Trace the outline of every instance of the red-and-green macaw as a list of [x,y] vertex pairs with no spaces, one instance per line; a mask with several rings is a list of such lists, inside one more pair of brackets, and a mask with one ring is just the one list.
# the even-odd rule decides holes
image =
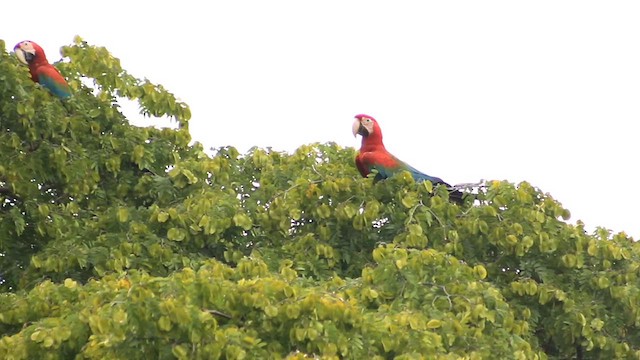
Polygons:
[[71,96],[71,92],[68,84],[57,69],[48,62],[44,51],[37,43],[26,40],[15,45],[14,51],[19,61],[29,66],[29,68],[32,80],[40,84],[46,88],[57,97],[65,99]]
[[461,202],[463,194],[459,191],[451,188],[452,186],[437,177],[431,176],[419,171],[413,167],[400,160],[386,150],[382,140],[383,136],[379,124],[373,117],[363,114],[355,115],[355,120],[352,126],[352,131],[354,136],[361,135],[362,139],[361,147],[355,159],[356,165],[361,175],[365,177],[375,169],[378,172],[374,178],[374,182],[390,177],[396,173],[403,171],[408,171],[412,176],[416,182],[428,180],[435,185],[443,185],[449,188],[451,199],[457,202]]

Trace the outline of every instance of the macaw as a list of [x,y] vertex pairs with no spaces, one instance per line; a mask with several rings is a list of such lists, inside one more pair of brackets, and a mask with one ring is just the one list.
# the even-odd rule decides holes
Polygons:
[[364,114],[355,115],[355,120],[352,126],[352,130],[354,137],[358,134],[362,136],[361,147],[355,159],[356,166],[363,177],[366,177],[374,169],[378,172],[374,178],[374,182],[390,177],[396,173],[407,170],[417,182],[428,180],[435,185],[445,185],[449,190],[450,199],[461,204],[463,194],[459,191],[454,189],[447,183],[440,178],[428,175],[418,170],[397,158],[386,150],[382,140],[383,136],[378,122],[372,117]]
[[71,92],[68,84],[57,69],[49,63],[43,50],[37,43],[26,40],[15,45],[14,51],[19,61],[29,66],[29,68],[32,80],[40,84],[46,88],[58,98],[65,99],[71,96]]

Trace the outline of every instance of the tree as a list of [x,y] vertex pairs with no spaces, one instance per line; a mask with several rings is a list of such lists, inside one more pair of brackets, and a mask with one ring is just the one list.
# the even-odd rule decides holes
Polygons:
[[[311,358],[565,359],[640,358],[639,246],[623,233],[614,235],[603,229],[589,235],[581,225],[566,224],[569,214],[555,199],[526,183],[491,182],[463,206],[449,203],[445,189],[414,183],[408,172],[375,184],[359,177],[353,165],[354,150],[333,144],[305,144],[292,154],[256,148],[242,155],[232,147],[220,148],[210,157],[198,143],[190,145],[188,108],[162,87],[129,75],[106,50],[78,40],[61,50],[70,61],[57,64],[76,94],[64,103],[38,87],[0,42],[0,105],[2,110],[0,142],[0,269],[3,281],[0,297],[0,357],[8,359],[53,358]],[[134,127],[118,109],[118,96],[138,100],[144,115],[173,117],[179,124],[178,130]]]

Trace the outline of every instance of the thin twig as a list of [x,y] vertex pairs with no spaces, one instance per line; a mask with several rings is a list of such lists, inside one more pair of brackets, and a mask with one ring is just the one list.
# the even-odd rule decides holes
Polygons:
[[229,315],[224,313],[217,310],[211,309],[204,309],[204,311],[205,311],[212,314],[212,315],[216,315],[227,319],[231,319],[233,318]]

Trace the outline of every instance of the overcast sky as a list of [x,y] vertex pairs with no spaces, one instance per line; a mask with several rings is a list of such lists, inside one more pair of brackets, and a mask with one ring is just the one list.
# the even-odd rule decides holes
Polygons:
[[526,181],[549,193],[572,212],[571,222],[582,219],[592,231],[597,225],[640,237],[640,171],[638,146],[640,111],[640,1],[319,1],[73,1],[58,2],[34,0],[24,4],[14,0],[1,5],[0,35],[10,50],[16,42],[27,39],[40,43],[52,63],[60,59],[59,48],[71,43],[77,34],[92,45],[106,46],[130,74],[161,84],[192,108],[192,137],[208,148],[231,145],[243,152],[256,145],[289,152],[306,143],[331,141],[358,148],[360,139],[354,139],[350,130],[354,114],[365,113],[377,118],[382,128],[388,150],[415,167],[450,183],[473,182],[483,179]]

